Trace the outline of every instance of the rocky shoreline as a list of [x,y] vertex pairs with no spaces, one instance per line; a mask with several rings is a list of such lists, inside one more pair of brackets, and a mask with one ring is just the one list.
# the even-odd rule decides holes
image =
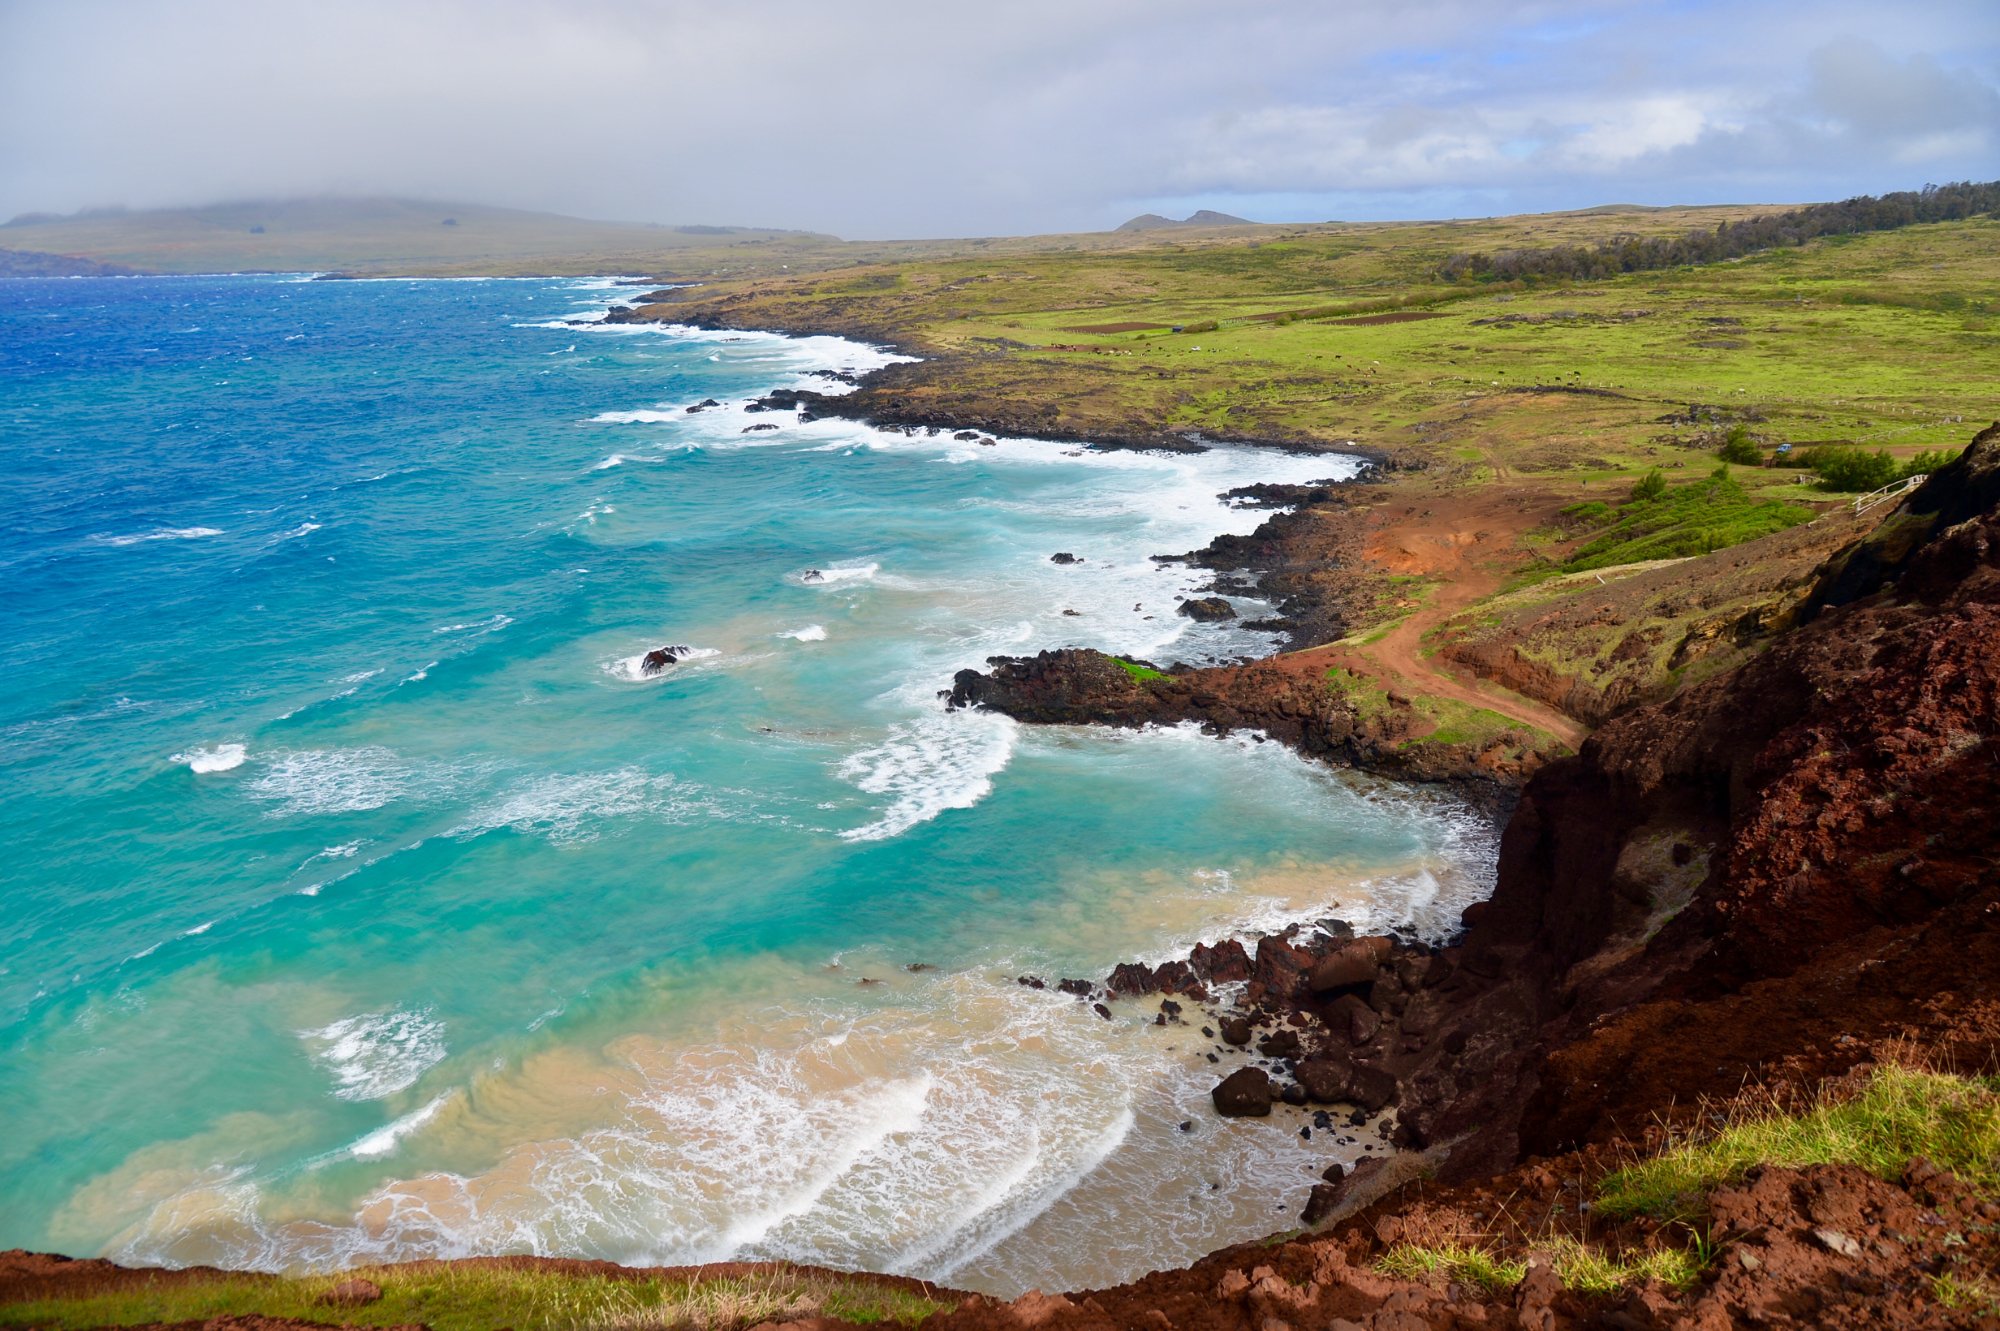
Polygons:
[[[1101,984],[1106,1001],[1142,995],[1204,1004],[1223,1048],[1253,1046],[1264,1061],[1223,1076],[1213,1092],[1219,1114],[1267,1114],[1274,1100],[1377,1114],[1401,1159],[1371,1160],[1316,1187],[1300,1222],[1339,1236],[1307,1287],[1374,1293],[1377,1325],[1396,1293],[1357,1280],[1346,1259],[1385,1247],[1410,1224],[1412,1175],[1490,1196],[1502,1180],[1561,1212],[1551,1161],[1587,1161],[1643,1141],[1752,1085],[1779,1099],[1867,1070],[1915,1042],[1934,1063],[1976,1071],[2000,1050],[2000,790],[2000,424],[1907,499],[1889,521],[1824,565],[1794,628],[1737,669],[1611,719],[1574,755],[1522,771],[1447,774],[1522,788],[1505,830],[1495,895],[1465,911],[1463,934],[1444,948],[1386,936],[1354,938],[1336,924],[1203,947],[1158,967],[1120,966]],[[1758,1278],[1760,1257],[1681,1297],[1653,1289],[1586,1323],[1592,1305],[1543,1287],[1544,1319],[1524,1319],[1525,1294],[1498,1310],[1461,1288],[1398,1325],[1822,1326],[1872,1309],[1870,1325],[1974,1325],[1904,1296],[1929,1258],[1877,1244],[1886,1260],[1865,1276],[1859,1243],[1807,1239],[1803,1256],[1776,1237],[1789,1225],[1810,1231],[1808,1198],[1839,1187],[1870,1195],[1854,1205],[2000,1211],[1915,1163],[1901,1183],[1770,1170],[1741,1202],[1718,1194],[1711,1205],[1765,1207],[1763,1243],[1791,1262]],[[1141,677],[1100,653],[1070,651],[994,661],[992,673],[961,672],[949,704],[992,706],[1028,721],[1130,725],[1174,719],[1259,727],[1306,752],[1339,757],[1378,742],[1348,714],[1250,669]],[[1296,1275],[1257,1300],[1257,1275],[1230,1268],[1212,1293],[1267,1329],[1304,1303]],[[1104,1325],[1070,1304],[1063,1324]],[[1214,1004],[1216,989],[1241,983],[1233,1006]]]

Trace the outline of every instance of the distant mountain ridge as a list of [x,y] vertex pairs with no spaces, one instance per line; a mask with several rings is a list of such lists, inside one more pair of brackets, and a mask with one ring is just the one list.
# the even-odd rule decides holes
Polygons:
[[1170,228],[1257,225],[1247,219],[1203,208],[1181,221],[1150,213],[1134,217],[1114,229],[1119,232],[1135,232]]
[[[768,228],[600,221],[470,203],[386,197],[327,197],[232,201],[196,207],[161,209],[94,208],[67,215],[25,212],[0,225],[0,246],[14,252],[156,273],[344,270],[377,273],[423,271],[504,271],[551,256],[586,263],[601,259],[604,271],[650,270],[678,252],[775,241],[808,243],[831,240],[811,233]],[[50,261],[39,275],[51,275],[62,266]]]

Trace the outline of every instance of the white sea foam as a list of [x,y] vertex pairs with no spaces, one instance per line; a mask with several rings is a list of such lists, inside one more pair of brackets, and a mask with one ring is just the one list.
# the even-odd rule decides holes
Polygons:
[[204,774],[228,771],[240,766],[247,760],[247,745],[240,743],[221,743],[215,745],[198,748],[172,756],[172,761],[186,764],[193,773]]
[[413,1086],[425,1071],[446,1057],[445,1027],[427,1008],[363,1014],[337,1020],[327,1026],[298,1032],[315,1059],[333,1079],[335,1097],[353,1101],[379,1099]]
[[483,620],[434,627],[433,632],[439,634],[477,630],[484,633],[495,632],[508,626],[515,622],[512,617],[503,613],[497,613]]
[[282,533],[273,539],[273,543],[302,537],[323,528],[323,524],[312,521],[304,521],[292,530]]
[[224,530],[212,527],[198,526],[196,527],[160,529],[148,533],[116,535],[101,534],[91,538],[104,544],[115,546],[128,546],[148,542],[166,540],[190,540],[222,535]]
[[377,809],[411,792],[417,781],[417,771],[392,751],[377,745],[350,749],[296,750],[279,753],[267,763],[264,770],[244,788],[251,797],[276,804],[272,815],[307,816]]
[[698,789],[680,784],[672,774],[654,774],[630,767],[611,771],[574,774],[552,774],[523,781],[452,829],[451,835],[471,837],[503,828],[542,836],[557,844],[595,840],[610,820],[640,816],[678,821],[701,815],[714,807]]
[[849,565],[834,565],[804,569],[793,574],[791,580],[801,585],[814,586],[828,586],[851,582],[874,580],[880,571],[880,563],[868,562]]
[[824,641],[827,637],[827,630],[820,624],[809,624],[799,628],[780,632],[776,636],[803,642],[811,642]]
[[1018,726],[1010,718],[987,712],[932,713],[892,726],[884,743],[850,755],[837,766],[837,774],[867,793],[891,797],[877,821],[841,832],[842,839],[857,841],[888,839],[949,810],[970,808],[991,793],[993,776],[1005,767],[1012,753]]

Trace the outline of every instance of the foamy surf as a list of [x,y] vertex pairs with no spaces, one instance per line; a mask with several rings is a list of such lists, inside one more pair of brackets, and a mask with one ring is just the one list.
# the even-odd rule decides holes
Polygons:
[[229,771],[241,766],[247,760],[247,746],[242,743],[223,743],[199,748],[173,756],[171,761],[184,764],[195,774],[208,774]]
[[848,583],[874,580],[880,572],[880,565],[876,561],[857,564],[811,567],[796,571],[789,580],[803,586],[832,586]]
[[850,755],[837,766],[837,774],[866,793],[890,797],[890,802],[876,821],[839,833],[843,840],[866,841],[889,839],[950,810],[971,808],[991,793],[993,777],[1006,766],[1014,746],[1018,723],[998,714],[966,711],[928,715],[892,726],[884,743]]
[[337,1020],[321,1028],[302,1030],[297,1034],[333,1081],[332,1095],[344,1100],[377,1100],[413,1086],[425,1071],[445,1058],[444,1026],[426,1009],[364,1014]]

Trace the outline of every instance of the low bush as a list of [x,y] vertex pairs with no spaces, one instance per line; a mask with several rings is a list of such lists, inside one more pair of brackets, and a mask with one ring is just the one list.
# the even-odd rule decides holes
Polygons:
[[1729,430],[1716,456],[1726,463],[1755,466],[1763,464],[1764,456],[1756,441],[1752,439],[1746,426],[1739,424]]
[[1804,463],[1819,477],[1821,488],[1834,491],[1861,492],[1876,490],[1901,478],[1902,468],[1886,450],[1878,449],[1871,453],[1854,447],[1834,445],[1809,450]]

